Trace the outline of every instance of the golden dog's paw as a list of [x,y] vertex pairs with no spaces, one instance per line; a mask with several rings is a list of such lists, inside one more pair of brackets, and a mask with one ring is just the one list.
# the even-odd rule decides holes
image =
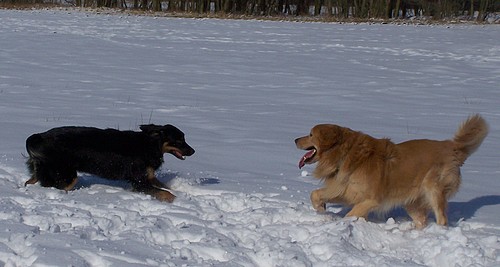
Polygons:
[[321,195],[321,190],[315,190],[311,193],[310,198],[311,202],[314,209],[319,212],[325,212],[326,210],[326,205],[325,201],[322,200]]
[[318,213],[322,213],[326,212],[326,205],[325,203],[321,203],[319,204],[313,203],[313,207]]

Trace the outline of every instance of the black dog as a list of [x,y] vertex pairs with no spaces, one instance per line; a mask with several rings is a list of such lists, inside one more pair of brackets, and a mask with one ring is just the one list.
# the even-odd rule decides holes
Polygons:
[[32,176],[24,185],[40,182],[43,187],[54,187],[68,191],[72,189],[77,181],[77,171],[87,173],[114,180],[121,179],[129,181],[135,190],[149,194],[160,200],[172,202],[176,197],[168,191],[166,186],[156,178],[155,171],[163,164],[163,153],[169,153],[182,160],[187,156],[191,156],[195,151],[185,141],[183,132],[171,125],[160,126],[152,125],[140,125],[142,132],[128,131],[121,131],[113,129],[100,129],[88,127],[65,127],[55,128],[43,133],[31,135],[26,141],[26,147],[29,157],[27,165]]

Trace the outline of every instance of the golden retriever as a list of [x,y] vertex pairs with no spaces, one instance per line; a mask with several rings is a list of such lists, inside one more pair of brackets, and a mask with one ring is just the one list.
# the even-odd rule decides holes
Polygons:
[[308,151],[299,161],[299,169],[306,164],[318,163],[313,173],[314,177],[324,179],[324,187],[311,193],[311,201],[314,208],[320,212],[325,211],[325,203],[339,203],[353,207],[346,216],[365,217],[371,212],[386,212],[397,206],[403,206],[419,230],[426,225],[428,213],[432,210],[438,225],[447,225],[446,207],[448,199],[456,193],[461,182],[460,167],[471,154],[476,151],[488,133],[488,125],[482,117],[476,114],[468,118],[458,129],[452,140],[439,141],[422,139],[395,144],[388,139],[377,139],[366,134],[332,124],[323,124],[314,126],[309,135],[295,139],[297,148]]

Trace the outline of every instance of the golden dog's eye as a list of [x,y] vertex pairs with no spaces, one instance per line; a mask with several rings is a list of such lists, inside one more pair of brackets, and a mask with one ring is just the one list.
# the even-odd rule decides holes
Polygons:
[[312,137],[312,133],[311,134],[310,132],[309,137]]

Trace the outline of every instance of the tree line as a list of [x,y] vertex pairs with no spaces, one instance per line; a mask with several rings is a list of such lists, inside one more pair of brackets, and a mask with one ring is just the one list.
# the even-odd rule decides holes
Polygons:
[[155,11],[196,13],[201,14],[236,14],[252,16],[319,16],[330,17],[334,19],[393,19],[415,17],[423,17],[435,19],[443,19],[463,16],[481,21],[486,19],[489,14],[500,12],[500,0],[0,0],[0,3],[9,4],[68,4],[80,7],[101,7]]

